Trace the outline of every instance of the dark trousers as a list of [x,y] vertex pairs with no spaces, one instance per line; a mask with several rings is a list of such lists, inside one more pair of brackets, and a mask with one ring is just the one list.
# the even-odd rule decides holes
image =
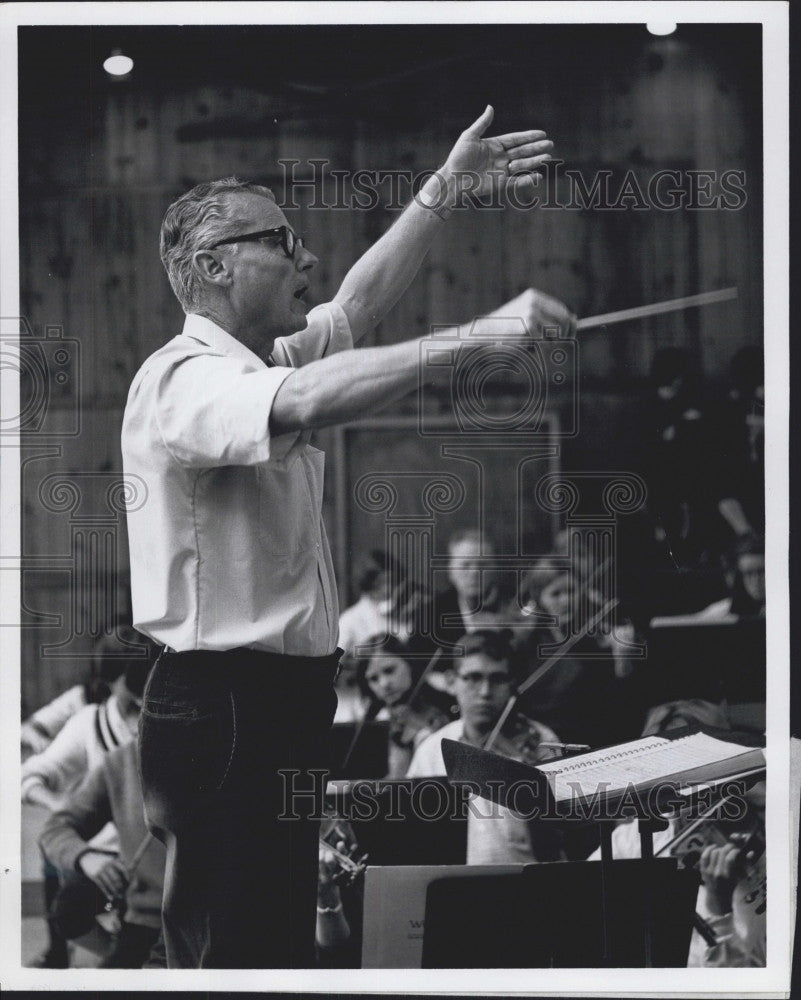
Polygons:
[[[315,660],[246,651],[161,653],[148,681],[140,723],[140,759],[147,823],[167,848],[162,927],[169,968],[300,968],[314,966],[319,823],[314,819],[321,809],[325,778],[304,773],[327,764],[327,742],[336,706],[334,686],[339,654]],[[288,796],[293,789],[317,794]]]

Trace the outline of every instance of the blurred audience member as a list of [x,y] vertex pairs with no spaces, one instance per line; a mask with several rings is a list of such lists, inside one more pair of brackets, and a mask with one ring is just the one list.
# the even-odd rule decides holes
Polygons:
[[[107,753],[68,797],[62,809],[52,815],[41,836],[40,845],[47,858],[61,872],[63,884],[51,910],[51,918],[66,938],[73,939],[91,932],[96,926],[95,915],[103,910],[103,903],[118,911],[120,923],[110,951],[100,964],[108,968],[140,968],[159,935],[166,852],[163,845],[148,833],[144,819],[144,807],[138,771],[138,756],[136,740]],[[111,821],[119,835],[119,854],[93,846],[92,840]]]
[[22,766],[22,801],[42,805],[51,810],[61,809],[67,796],[83,778],[87,771],[98,765],[106,752],[129,742],[136,737],[139,712],[145,683],[151,665],[147,660],[129,662],[124,674],[112,683],[109,698],[100,704],[88,704],[71,717],[54,740],[43,752],[28,759]]
[[[72,686],[46,705],[38,709],[21,724],[21,749],[23,761],[33,754],[41,753],[55,738],[70,718],[81,709],[90,704],[99,704],[105,701],[111,692],[111,685],[124,671],[128,659],[120,655],[123,650],[116,638],[109,637],[100,639],[92,652],[88,675],[83,683]],[[127,643],[143,645],[150,649],[150,642],[130,627],[123,627],[122,637]]]
[[448,542],[448,575],[450,586],[434,596],[434,627],[437,638],[451,645],[457,644],[463,635],[481,628],[498,626],[505,611],[505,601],[501,591],[499,574],[494,567],[482,567],[482,560],[495,555],[495,544],[485,533],[472,529],[455,533]]
[[591,600],[600,603],[601,597],[597,587],[598,579],[607,567],[598,560],[596,553],[591,551],[582,535],[574,536],[572,551],[570,544],[570,533],[564,529],[557,533],[554,545],[554,553],[570,556],[571,560],[570,568],[573,574],[582,584]]
[[[42,806],[51,811],[57,811],[65,805],[69,793],[75,789],[88,771],[100,764],[105,753],[134,739],[145,681],[151,665],[148,659],[127,661],[125,672],[111,684],[111,695],[99,704],[87,704],[70,717],[53,741],[40,753],[28,758],[22,765],[21,795],[23,803]],[[68,965],[67,942],[54,923],[48,919],[49,942],[45,953],[34,961],[35,966],[63,968]],[[46,862],[44,884],[45,903],[48,912],[59,889],[59,878]],[[95,845],[113,851],[117,849],[117,832],[110,823],[97,836]]]
[[399,638],[408,638],[411,627],[404,614],[402,599],[406,584],[404,569],[383,550],[372,550],[368,562],[362,568],[358,581],[359,597],[358,601],[343,611],[340,617],[339,645],[346,654],[353,654],[356,647],[377,635],[393,635]]
[[[521,697],[519,707],[525,714],[532,714],[558,732],[564,741],[596,747],[624,741],[637,735],[638,721],[633,688],[627,681],[632,673],[633,663],[627,656],[628,644],[634,640],[634,629],[626,622],[611,630],[609,620],[600,622],[587,634],[580,636],[566,652],[560,652],[560,647],[600,610],[593,597],[573,572],[545,559],[537,563],[525,582],[523,590],[524,606],[532,621],[537,616],[548,617],[551,623],[536,624],[522,632],[521,651],[525,666],[524,680],[546,663],[551,662],[551,666]],[[609,618],[615,622],[614,611]]]

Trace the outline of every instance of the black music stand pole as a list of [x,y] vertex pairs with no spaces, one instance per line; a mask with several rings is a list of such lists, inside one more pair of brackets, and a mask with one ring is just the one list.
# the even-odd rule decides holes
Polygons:
[[612,930],[611,900],[610,895],[614,877],[614,870],[612,840],[612,833],[615,825],[615,821],[599,820],[601,859],[601,898],[603,918],[602,922],[603,934],[603,962],[605,967],[613,967],[614,944]]
[[654,852],[653,847],[653,833],[657,830],[666,829],[668,825],[666,821],[654,816],[638,818],[638,823],[644,879],[643,914],[643,928],[644,966],[650,969],[653,965],[653,932],[654,926],[653,903],[654,894],[653,887]]

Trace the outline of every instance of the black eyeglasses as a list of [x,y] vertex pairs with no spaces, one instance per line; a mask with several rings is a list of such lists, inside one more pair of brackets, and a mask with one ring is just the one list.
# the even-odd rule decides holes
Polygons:
[[[296,248],[305,246],[303,236],[298,235],[286,225],[274,228],[224,239],[218,241],[207,249],[211,250],[220,246],[243,242],[260,242],[280,238],[280,244],[286,256],[290,259],[294,259]],[[279,245],[274,242],[266,245]]]

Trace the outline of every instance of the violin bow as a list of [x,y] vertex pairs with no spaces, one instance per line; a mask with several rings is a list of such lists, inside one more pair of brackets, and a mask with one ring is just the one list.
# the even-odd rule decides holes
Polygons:
[[499,719],[484,745],[484,749],[490,749],[499,736],[504,724],[513,710],[520,696],[544,676],[563,656],[567,654],[579,640],[585,637],[592,628],[608,614],[615,609],[620,602],[618,598],[614,598],[606,603],[598,612],[589,619],[575,635],[566,640],[561,649],[547,660],[522,683],[515,694],[511,695]]
[[428,675],[431,671],[442,655],[442,651],[441,647],[437,647],[436,651],[430,659],[411,691],[407,702],[410,704],[422,687]]

